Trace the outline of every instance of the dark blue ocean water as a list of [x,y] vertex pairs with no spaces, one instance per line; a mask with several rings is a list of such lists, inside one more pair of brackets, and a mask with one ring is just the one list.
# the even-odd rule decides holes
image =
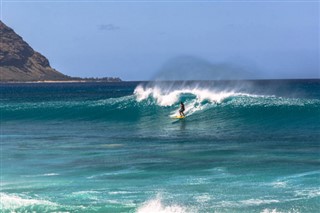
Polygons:
[[[26,84],[0,84],[1,96],[0,114],[1,118],[1,212],[187,212],[317,212],[320,208],[320,80],[275,80],[271,81],[213,81],[191,82],[142,82],[94,83]],[[180,100],[185,103],[187,117],[180,120],[173,118],[178,112]]]

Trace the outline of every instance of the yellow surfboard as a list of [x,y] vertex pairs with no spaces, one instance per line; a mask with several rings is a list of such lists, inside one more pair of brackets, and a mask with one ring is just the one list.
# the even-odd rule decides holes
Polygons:
[[178,119],[182,119],[186,117],[184,116],[179,115],[174,117],[174,118]]

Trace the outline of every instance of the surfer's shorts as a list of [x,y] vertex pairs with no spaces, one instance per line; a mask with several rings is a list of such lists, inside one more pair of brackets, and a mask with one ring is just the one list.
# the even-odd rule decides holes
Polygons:
[[179,112],[184,112],[184,110],[180,109]]

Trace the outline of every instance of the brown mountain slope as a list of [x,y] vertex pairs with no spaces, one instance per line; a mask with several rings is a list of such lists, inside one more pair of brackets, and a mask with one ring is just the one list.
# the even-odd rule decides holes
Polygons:
[[54,80],[67,80],[71,78],[61,73],[50,67],[49,60],[39,53],[35,51],[18,35],[10,28],[0,21],[0,81],[4,82],[11,81],[31,81]]

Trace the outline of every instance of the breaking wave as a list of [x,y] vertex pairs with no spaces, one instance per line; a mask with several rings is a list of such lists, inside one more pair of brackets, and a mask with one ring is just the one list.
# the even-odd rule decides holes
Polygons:
[[3,120],[21,120],[25,119],[38,120],[50,120],[54,119],[63,120],[88,120],[135,121],[147,116],[155,118],[172,116],[178,113],[180,101],[184,101],[186,110],[185,113],[188,116],[201,112],[206,115],[204,119],[211,119],[213,113],[217,117],[217,113],[226,115],[235,114],[239,117],[254,116],[310,116],[320,111],[320,100],[318,99],[295,97],[287,97],[274,94],[264,94],[239,87],[229,87],[224,88],[212,86],[208,86],[202,87],[198,85],[168,85],[164,84],[156,85],[148,85],[139,84],[131,94],[126,96],[95,100],[64,99],[60,100],[32,101],[22,101],[9,102],[3,101],[0,106]]

